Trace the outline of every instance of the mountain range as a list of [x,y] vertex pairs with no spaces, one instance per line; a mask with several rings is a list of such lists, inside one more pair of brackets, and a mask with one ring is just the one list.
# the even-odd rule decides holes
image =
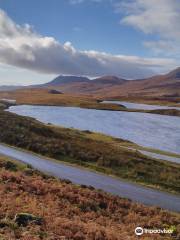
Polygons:
[[[55,90],[60,91],[64,93],[81,94],[95,95],[97,96],[110,97],[110,98],[115,97],[159,97],[163,96],[170,97],[180,97],[180,67],[164,75],[159,75],[144,79],[130,80],[123,79],[115,76],[107,76],[99,77],[94,79],[90,79],[86,77],[78,76],[65,76],[61,75],[49,82],[44,84],[29,86],[31,88],[38,88],[42,89],[46,88]],[[0,86],[0,91],[6,91],[15,90],[23,87],[13,86]]]
[[134,80],[128,80],[124,79],[114,76],[105,76],[97,78],[91,80],[87,77],[67,76],[59,76],[50,82],[38,86],[42,88],[54,88],[61,91],[66,93],[89,94],[96,95],[113,97],[120,96],[152,96],[154,97],[159,96],[180,97],[180,67],[164,75],[158,75],[150,78]]

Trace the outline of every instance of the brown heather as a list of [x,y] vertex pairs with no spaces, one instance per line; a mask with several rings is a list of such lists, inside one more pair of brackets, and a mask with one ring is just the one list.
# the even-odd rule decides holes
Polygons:
[[[142,236],[141,239],[151,240],[156,239],[180,239],[178,234],[180,219],[179,215],[173,214],[154,207],[146,207],[140,204],[134,203],[129,200],[110,195],[98,190],[81,186],[74,185],[67,181],[59,180],[44,175],[26,166],[22,166],[11,164],[10,160],[0,157],[0,239],[7,240],[36,240],[40,239],[55,240],[61,240],[63,235],[68,240],[72,239],[77,240],[137,240],[134,232],[135,226],[140,226],[148,228],[162,228],[174,225],[177,229],[173,236],[165,236],[157,234]],[[43,221],[42,225],[37,225],[34,223],[28,224],[26,227],[18,226],[14,221],[15,214],[23,212],[33,214],[37,216],[42,217]]]

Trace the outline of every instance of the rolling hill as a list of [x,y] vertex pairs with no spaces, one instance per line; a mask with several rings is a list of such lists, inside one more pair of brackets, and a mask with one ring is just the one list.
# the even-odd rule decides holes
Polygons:
[[46,88],[54,88],[62,91],[67,93],[86,94],[109,97],[128,97],[126,96],[134,97],[132,96],[157,97],[165,96],[172,97],[180,97],[180,67],[167,74],[163,75],[158,75],[150,78],[134,80],[128,80],[119,78],[115,76],[105,76],[97,78],[91,80],[86,77],[66,76],[60,76],[48,83],[42,85],[39,87]]
[[[21,92],[32,95],[31,91],[33,89],[40,94],[45,90],[50,92],[54,91],[68,94],[69,96],[80,95],[92,96],[98,99],[117,99],[126,98],[130,100],[145,99],[154,99],[159,98],[171,101],[179,102],[180,96],[180,67],[172,71],[167,74],[161,75],[157,75],[150,78],[133,80],[128,80],[124,79],[114,76],[104,76],[93,79],[81,76],[59,76],[51,81],[44,84],[35,85],[23,88],[19,90],[18,87],[12,87],[8,86],[8,88],[2,87],[0,85],[0,92],[3,91],[9,92],[9,95],[13,96],[12,89],[14,93],[15,92],[19,93]],[[6,97],[2,93],[1,94],[2,97]]]

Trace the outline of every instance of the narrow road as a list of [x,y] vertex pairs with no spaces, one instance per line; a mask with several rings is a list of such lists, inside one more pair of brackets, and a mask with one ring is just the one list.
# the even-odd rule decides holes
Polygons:
[[30,164],[35,168],[41,171],[49,174],[56,177],[64,179],[68,179],[77,184],[91,185],[97,189],[101,189],[112,194],[118,195],[124,197],[131,199],[134,201],[148,205],[153,205],[176,212],[180,212],[180,196],[175,195],[155,190],[135,184],[122,180],[101,174],[86,170],[78,168],[79,167],[69,166],[60,162],[59,163],[45,158],[45,157],[35,155],[32,153],[27,152],[4,145],[0,143],[0,154],[11,157],[13,159],[21,161],[25,163]]

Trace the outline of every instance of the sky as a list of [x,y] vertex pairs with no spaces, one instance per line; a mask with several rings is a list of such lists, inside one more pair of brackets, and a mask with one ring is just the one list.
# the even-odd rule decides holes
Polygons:
[[33,0],[29,1],[19,0],[14,1],[10,0],[0,0],[0,85],[26,85],[46,82],[51,80],[56,76],[61,74],[66,75],[81,75],[91,77],[95,77],[103,75],[114,75],[129,79],[143,78],[158,74],[162,74],[180,66],[180,0],[45,0]]

